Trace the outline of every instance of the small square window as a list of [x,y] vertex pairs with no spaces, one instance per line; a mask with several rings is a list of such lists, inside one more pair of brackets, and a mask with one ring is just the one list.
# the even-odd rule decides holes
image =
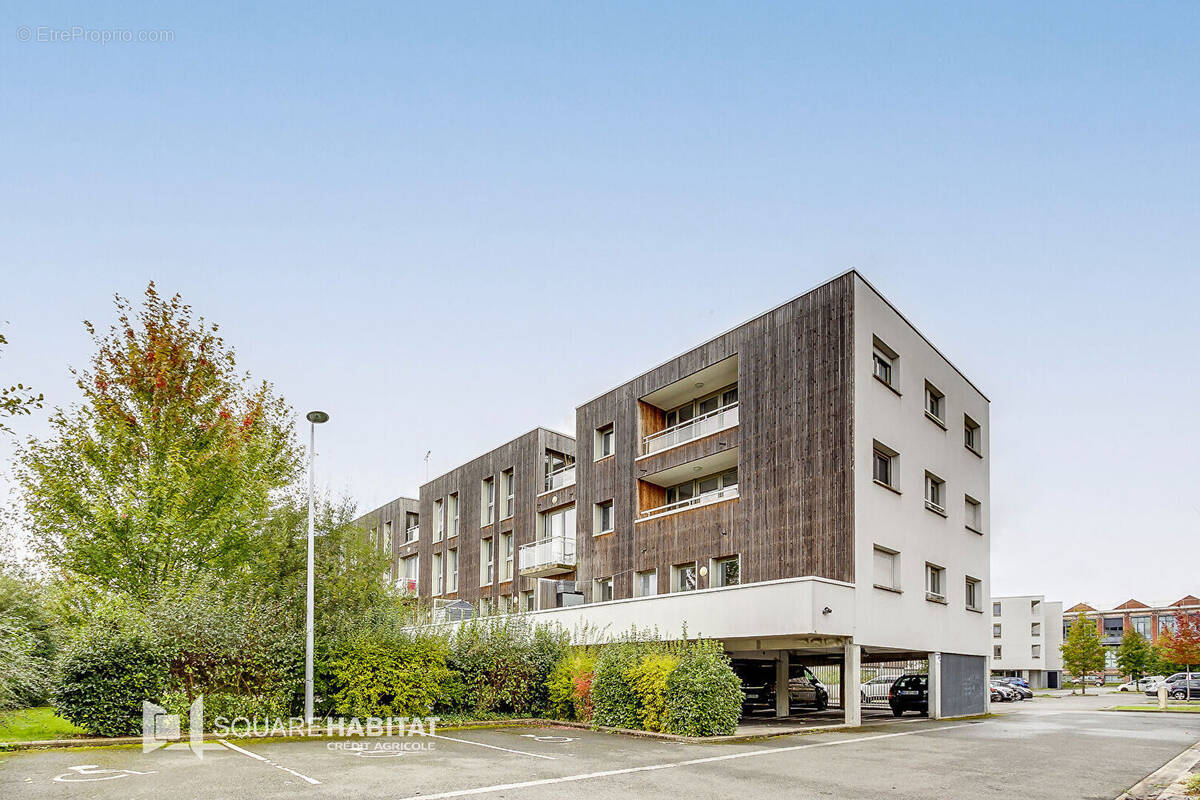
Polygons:
[[893,550],[876,545],[873,550],[873,583],[877,587],[896,591],[900,590],[899,553]]
[[595,504],[595,509],[593,523],[593,534],[597,535],[614,531],[614,500],[608,500],[603,502]]
[[932,564],[926,563],[926,599],[938,602],[945,602],[945,568]]
[[934,474],[927,471],[925,475],[925,504],[928,509],[943,516],[947,516],[944,506],[945,482]]
[[712,585],[716,587],[723,587],[740,585],[740,560],[737,556],[713,560],[711,571],[713,576]]
[[595,460],[599,460],[614,454],[614,426],[610,424],[595,430]]
[[609,577],[594,580],[593,602],[600,602],[611,601],[613,598],[613,579]]
[[898,359],[896,352],[889,347],[877,337],[873,337],[872,369],[874,377],[890,387],[895,388],[896,374]]
[[968,449],[977,454],[981,454],[981,430],[980,425],[967,415],[964,415],[964,446]]
[[926,414],[930,419],[944,428],[944,417],[945,395],[932,384],[926,381],[925,386],[925,410]]
[[697,579],[697,571],[696,564],[694,562],[682,564],[672,566],[672,592],[684,592],[696,590],[698,588]]
[[890,488],[894,488],[895,461],[898,453],[875,440],[873,444],[872,472],[874,481]]

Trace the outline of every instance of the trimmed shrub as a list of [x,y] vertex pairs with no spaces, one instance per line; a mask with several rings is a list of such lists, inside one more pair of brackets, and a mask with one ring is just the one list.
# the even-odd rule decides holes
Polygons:
[[60,715],[91,733],[104,736],[135,735],[141,733],[142,701],[159,702],[167,684],[167,663],[159,645],[149,628],[136,615],[102,610],[98,620],[83,631],[60,655],[51,701]]
[[452,712],[511,713],[526,716],[545,714],[549,705],[548,679],[567,651],[566,634],[541,626],[536,626],[520,616],[474,619],[458,630],[451,641],[448,665],[457,675],[457,682],[452,680],[443,698],[443,707]]
[[624,642],[602,647],[596,661],[594,679],[591,685],[591,697],[593,708],[592,721],[596,724],[631,729],[640,727],[638,698],[629,682],[628,674],[641,660],[641,648],[637,643]]
[[333,700],[337,713],[357,717],[424,716],[429,714],[441,696],[442,688],[449,676],[446,661],[448,648],[444,639],[433,636],[412,634],[383,627],[363,629],[350,635],[330,664],[335,691]]
[[679,657],[669,652],[648,652],[628,670],[626,677],[637,702],[637,716],[641,727],[648,731],[663,731],[668,679],[679,664]]
[[691,736],[727,735],[735,733],[743,699],[740,682],[718,642],[702,640],[690,644],[683,650],[676,668],[669,674],[666,684],[664,730],[669,733]]

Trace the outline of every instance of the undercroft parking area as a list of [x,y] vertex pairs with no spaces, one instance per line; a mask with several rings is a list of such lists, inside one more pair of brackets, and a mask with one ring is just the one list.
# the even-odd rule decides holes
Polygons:
[[1026,707],[978,721],[931,721],[922,718],[740,743],[680,743],[556,727],[446,730],[434,737],[386,738],[365,740],[232,741],[207,745],[202,759],[182,745],[145,754],[138,747],[0,753],[0,798],[275,798],[345,796],[402,800],[464,797],[553,798],[584,793],[594,799],[673,795],[685,787],[689,796],[726,797],[768,792],[790,797],[889,798],[973,797],[1050,798],[1114,798],[1200,739],[1200,720],[1184,715],[1103,712],[1071,698],[1038,698]]

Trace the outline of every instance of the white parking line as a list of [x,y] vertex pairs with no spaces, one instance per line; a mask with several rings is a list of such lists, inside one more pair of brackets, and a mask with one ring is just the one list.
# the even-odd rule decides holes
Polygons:
[[436,800],[563,783],[688,766],[729,760],[865,742],[869,741],[922,734],[968,727],[974,723],[966,723],[949,726],[823,742],[786,747],[755,750],[675,762],[588,773],[505,784],[501,784],[432,794],[413,795],[402,800]]
[[265,763],[276,768],[291,774],[313,785],[321,785],[320,781],[302,774],[289,768],[276,763],[260,755],[237,746],[223,739],[218,742],[226,747],[240,753]]
[[506,748],[475,741],[455,738],[437,734],[432,734],[422,733],[421,735],[433,738],[469,744],[510,753],[523,755],[550,760],[557,760],[552,756]]

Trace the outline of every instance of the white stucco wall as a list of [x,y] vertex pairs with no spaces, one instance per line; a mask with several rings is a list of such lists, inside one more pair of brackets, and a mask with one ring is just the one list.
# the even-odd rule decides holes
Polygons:
[[[861,278],[856,277],[854,323],[854,438],[856,639],[861,645],[990,656],[990,421],[988,400]],[[900,553],[901,594],[873,588],[873,550],[875,543]],[[899,355],[893,379],[899,395],[873,377],[873,336],[877,336]],[[897,451],[893,482],[900,495],[874,483],[872,465],[874,439]],[[924,481],[927,468],[946,482],[946,518],[924,508]],[[946,605],[925,600],[925,566],[927,561],[946,568]],[[925,380],[945,394],[945,431],[925,417]],[[963,445],[963,413],[982,426],[982,459]],[[982,535],[966,529],[965,493],[982,502]],[[981,613],[965,609],[965,578],[967,574],[982,581]]]
[[[1046,602],[1042,595],[993,597],[991,603],[1001,603],[1001,615],[997,617],[991,615],[992,610],[989,605],[989,636],[992,632],[991,625],[999,623],[1001,627],[1001,637],[991,637],[991,645],[1001,645],[1001,655],[999,659],[993,657],[991,668],[995,670],[1062,670],[1062,663],[1060,647],[1062,640],[1062,602]],[[1041,644],[1041,658],[1032,657],[1033,644]],[[1040,623],[1040,636],[1031,634],[1034,621]],[[1037,612],[1033,610],[1032,601],[1038,601]]]

